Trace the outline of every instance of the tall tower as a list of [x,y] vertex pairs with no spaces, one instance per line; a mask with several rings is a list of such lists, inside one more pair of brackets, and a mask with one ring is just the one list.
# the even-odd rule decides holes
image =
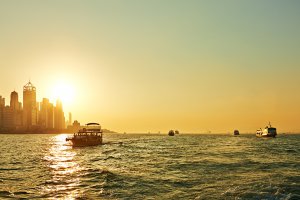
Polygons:
[[18,93],[16,91],[12,91],[14,92],[11,92],[10,104],[10,108],[13,110],[18,110],[20,109],[19,105],[20,107],[18,99]]
[[8,114],[7,118],[9,118],[9,115],[11,115],[11,122],[7,123],[12,125],[10,126],[13,128],[18,128],[22,126],[22,108],[21,104],[18,99],[18,93],[16,91],[12,91],[14,92],[11,92],[10,101],[10,106],[8,110],[7,109],[6,114]]
[[65,121],[63,109],[62,102],[59,100],[57,100],[54,115],[54,128],[57,130],[61,130],[65,128]]
[[53,104],[49,102],[49,99],[45,98],[43,98],[43,100],[40,105],[40,115],[39,120],[38,120],[40,125],[44,128],[49,129],[53,129],[54,127],[54,109]]
[[69,113],[69,124],[67,125],[72,125],[72,115],[70,111]]
[[23,88],[23,124],[27,130],[33,128],[31,127],[37,125],[37,111],[36,92],[36,87],[32,85],[33,84],[29,81]]
[[54,127],[54,107],[52,103],[49,103],[47,110],[48,115],[47,120],[48,118],[48,127],[46,128],[50,129],[53,129]]
[[48,118],[49,114],[48,116],[49,99],[45,98],[43,98],[43,100],[40,105],[40,111],[39,124],[45,128],[48,128],[48,120],[49,122]]
[[5,98],[2,98],[2,96],[0,96],[0,130],[3,126],[3,112],[5,105]]
[[0,96],[0,107],[5,107],[5,98],[2,98],[2,96]]

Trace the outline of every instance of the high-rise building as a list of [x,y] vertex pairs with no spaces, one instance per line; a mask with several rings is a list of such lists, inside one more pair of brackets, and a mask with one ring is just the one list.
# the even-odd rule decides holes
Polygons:
[[5,98],[2,98],[2,96],[0,96],[0,130],[3,126],[3,115],[5,104]]
[[38,123],[39,121],[39,125],[40,125],[44,128],[46,128],[48,125],[48,111],[49,99],[45,98],[43,98],[43,100],[40,104],[39,120]]
[[68,125],[72,125],[72,116],[71,112],[69,112],[69,116]]
[[5,115],[6,120],[5,125],[7,128],[11,128],[15,129],[16,128],[20,128],[22,125],[22,112],[21,108],[22,108],[21,104],[19,101],[18,97],[18,93],[16,91],[12,91],[14,92],[11,92],[10,107],[7,108],[4,115]]
[[26,129],[31,129],[32,127],[37,125],[37,114],[38,108],[37,110],[36,93],[36,87],[33,86],[31,82],[28,82],[23,88],[23,124]]
[[1,104],[2,106],[0,113],[1,111],[1,126],[6,130],[13,130],[21,128],[22,124],[22,112],[20,109],[20,105],[18,99],[18,93],[14,91],[11,93],[10,106],[6,106],[2,105],[4,102],[3,103],[3,99]]
[[65,128],[65,120],[62,104],[63,103],[59,100],[57,100],[55,109],[54,110],[54,128],[57,130],[61,130]]
[[0,107],[5,107],[5,98],[2,98],[2,96],[0,96]]
[[11,92],[10,101],[10,108],[13,110],[20,110],[21,108],[20,109],[20,104],[18,98],[18,93],[16,91],[12,91],[14,92]]
[[48,124],[47,122],[48,126],[45,128],[52,129],[54,128],[54,107],[52,103],[49,103],[48,106],[47,110],[48,118],[47,116]]
[[14,110],[12,110],[9,106],[5,106],[3,110],[3,119],[2,124],[3,122],[3,128],[8,129],[14,129],[15,127],[15,119]]
[[53,129],[54,127],[53,121],[54,115],[54,111],[53,104],[51,104],[47,98],[43,98],[43,100],[40,105],[40,109],[39,124],[44,128],[49,129]]

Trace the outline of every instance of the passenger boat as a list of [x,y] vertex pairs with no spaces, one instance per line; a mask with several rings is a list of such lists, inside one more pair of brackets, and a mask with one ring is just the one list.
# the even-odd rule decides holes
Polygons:
[[269,121],[269,125],[264,128],[266,129],[262,130],[261,128],[257,130],[256,135],[258,137],[276,137],[277,133],[277,132],[276,128],[272,127]]
[[238,130],[234,130],[234,136],[240,135],[240,134]]
[[100,124],[96,123],[88,123],[85,128],[81,129],[71,137],[66,138],[66,141],[71,141],[73,146],[77,147],[88,146],[92,146],[99,145],[103,144],[102,136],[103,136]]
[[176,133],[172,130],[171,129],[168,133],[169,136],[174,136],[175,134]]

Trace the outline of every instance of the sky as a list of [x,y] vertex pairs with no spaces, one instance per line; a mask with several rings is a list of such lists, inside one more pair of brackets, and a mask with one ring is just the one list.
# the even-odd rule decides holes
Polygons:
[[259,1],[233,0],[221,1],[217,0],[203,1],[153,0],[149,1],[129,0],[125,1],[67,0],[29,0],[25,1],[9,0],[0,0],[0,95],[5,97],[8,105],[10,92],[16,89],[22,101],[22,88],[29,80],[37,87],[37,100],[47,97],[53,102],[59,97],[63,100],[65,113],[72,112],[74,118],[84,124],[88,122],[100,122],[103,127],[120,132],[166,132],[171,129],[177,129],[181,132],[196,133],[218,132],[223,134],[237,129],[241,132],[255,132],[258,128],[266,126],[269,121],[281,132],[300,132],[300,1],[294,0],[283,1],[275,0]]

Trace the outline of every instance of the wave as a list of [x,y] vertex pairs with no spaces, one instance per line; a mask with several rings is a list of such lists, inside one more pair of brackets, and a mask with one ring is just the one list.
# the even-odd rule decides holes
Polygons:
[[25,168],[0,168],[0,171],[13,171],[20,170],[20,171],[24,169]]
[[9,191],[7,191],[3,190],[5,191],[0,191],[0,197],[9,197],[14,194]]

